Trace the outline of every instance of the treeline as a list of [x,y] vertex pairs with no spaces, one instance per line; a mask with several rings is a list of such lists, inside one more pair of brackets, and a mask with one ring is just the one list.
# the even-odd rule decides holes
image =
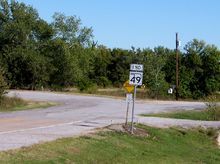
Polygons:
[[[42,87],[53,88],[60,88],[72,86],[76,86],[82,91],[94,86],[105,87],[113,86],[117,87],[121,87],[128,78],[129,74],[129,68],[131,63],[139,63],[144,64],[144,83],[150,96],[155,97],[167,94],[167,89],[171,86],[175,84],[175,50],[162,47],[157,47],[153,49],[137,49],[133,47],[129,50],[121,49],[120,48],[110,49],[93,41],[93,33],[92,28],[83,26],[81,20],[75,16],[66,16],[60,13],[53,14],[53,22],[50,24],[40,18],[37,11],[30,6],[14,1],[0,0],[0,61],[1,73],[11,88],[15,88],[38,89]],[[183,98],[199,98],[220,91],[220,52],[216,46],[206,44],[205,42],[194,39],[184,46],[184,51],[179,52],[180,56],[180,96]]]

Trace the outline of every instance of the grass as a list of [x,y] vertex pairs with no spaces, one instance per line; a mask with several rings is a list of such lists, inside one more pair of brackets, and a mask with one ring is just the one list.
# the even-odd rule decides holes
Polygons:
[[203,129],[194,129],[188,130],[172,128],[173,129],[161,129],[148,127],[141,125],[138,126],[145,130],[150,135],[146,136],[136,136],[121,132],[100,132],[94,135],[75,138],[67,138],[54,141],[25,148],[0,153],[0,163],[24,163],[28,164],[39,163],[93,163],[137,163],[177,163],[204,163],[217,164],[220,160],[220,152],[215,142],[216,131],[212,129],[205,130]]
[[[121,88],[106,88],[100,89],[102,88],[92,91],[79,91],[79,90],[75,88],[75,89],[64,90],[68,93],[68,92],[71,93],[76,94],[74,93],[86,94],[90,94],[97,95],[114,97],[118,97],[122,98],[126,97],[126,93],[125,89]],[[148,95],[148,91],[144,89],[140,88],[137,88],[137,93],[136,97],[139,99],[150,99],[152,98]]]
[[31,109],[38,108],[45,108],[56,105],[55,103],[51,102],[44,102],[32,101],[28,101],[21,99],[17,97],[3,97],[0,103],[0,112],[5,112],[18,111]]
[[213,117],[211,113],[210,115],[210,110],[207,110],[209,109],[198,111],[200,110],[193,110],[185,111],[187,110],[181,111],[167,112],[152,114],[144,114],[143,116],[161,117],[167,118],[184,119],[195,120],[212,121],[220,121],[220,107],[217,107],[216,112],[216,119],[213,119]]
[[[114,87],[112,88],[99,88],[91,89],[83,91],[78,90],[80,89],[74,88],[64,88],[61,92],[61,93],[63,92],[75,94],[83,94],[100,95],[114,97],[118,97],[122,98],[126,97],[126,92],[124,88],[118,88]],[[137,88],[137,93],[136,97],[139,99],[152,99],[157,100],[154,96],[154,99],[150,94],[148,89],[141,88]],[[175,100],[175,95],[171,95],[166,94],[162,95],[158,95],[158,100],[167,100],[171,101]],[[198,99],[200,100],[195,100],[191,98],[179,98],[180,101],[202,101],[203,103],[204,99],[205,98]],[[220,101],[220,94],[216,93],[217,100]]]

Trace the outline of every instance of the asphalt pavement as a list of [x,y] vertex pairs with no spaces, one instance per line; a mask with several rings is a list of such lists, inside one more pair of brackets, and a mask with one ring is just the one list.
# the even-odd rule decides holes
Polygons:
[[[118,99],[93,96],[76,95],[34,91],[17,91],[13,90],[8,93],[9,96],[17,96],[28,100],[57,102],[59,105],[47,108],[48,109],[37,109],[22,111],[4,113],[0,113],[0,151],[13,149],[53,140],[64,137],[77,136],[93,132],[98,128],[102,128],[111,124],[123,123],[125,122],[126,108],[126,104],[125,99]],[[199,109],[201,110],[205,108],[205,104],[202,102],[187,102],[165,101],[137,100],[135,106],[135,122],[157,127],[168,127],[172,126],[193,127],[199,126],[220,128],[220,122],[206,121],[198,121],[184,120],[170,119],[150,117],[146,118],[140,116],[140,114],[153,113],[177,110],[183,110]],[[131,120],[131,110],[129,113],[129,120]]]

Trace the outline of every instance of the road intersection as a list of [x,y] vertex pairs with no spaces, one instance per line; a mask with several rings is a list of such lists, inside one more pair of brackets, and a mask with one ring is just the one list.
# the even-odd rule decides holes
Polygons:
[[[125,123],[126,104],[124,99],[118,99],[93,96],[74,95],[68,94],[61,94],[48,92],[30,91],[17,91],[13,90],[8,93],[9,97],[15,95],[24,99],[39,101],[48,101],[60,104],[46,109],[36,109],[16,112],[0,113],[0,151],[18,148],[34,144],[53,140],[64,137],[77,136],[92,132],[99,128],[107,126],[111,124],[121,123]],[[136,102],[135,117],[136,122],[145,124],[150,126],[163,127],[177,126],[190,127],[202,126],[220,128],[220,122],[204,121],[178,120],[174,119],[156,118],[152,117],[146,118],[140,116],[140,114],[149,113],[155,113],[165,111],[179,110],[183,109],[187,110],[194,109],[201,109],[206,107],[203,102],[189,102],[155,101],[148,100],[144,102],[140,100]]]

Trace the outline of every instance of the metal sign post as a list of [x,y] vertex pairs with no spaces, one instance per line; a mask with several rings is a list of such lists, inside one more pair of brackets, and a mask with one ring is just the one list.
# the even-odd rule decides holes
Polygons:
[[128,123],[128,119],[129,109],[130,103],[133,99],[133,95],[131,93],[127,93],[126,96],[126,102],[127,106],[126,117],[125,125],[127,128]]
[[139,64],[131,64],[130,69],[129,84],[136,86],[134,87],[133,100],[132,113],[131,128],[131,132],[133,135],[134,131],[134,114],[135,104],[136,94],[136,90],[137,86],[141,86],[142,85],[143,77],[143,65]]
[[123,86],[127,93],[126,96],[126,101],[127,107],[126,116],[125,125],[126,127],[128,123],[128,119],[129,107],[131,102],[133,98],[131,97],[133,97],[132,93],[134,90],[134,85],[130,85],[129,82],[129,80],[125,82]]
[[134,131],[133,133],[134,129],[134,124],[133,126],[134,122],[134,110],[135,106],[136,92],[136,85],[134,91],[133,96],[133,100],[132,113],[131,127],[131,132],[133,135]]

